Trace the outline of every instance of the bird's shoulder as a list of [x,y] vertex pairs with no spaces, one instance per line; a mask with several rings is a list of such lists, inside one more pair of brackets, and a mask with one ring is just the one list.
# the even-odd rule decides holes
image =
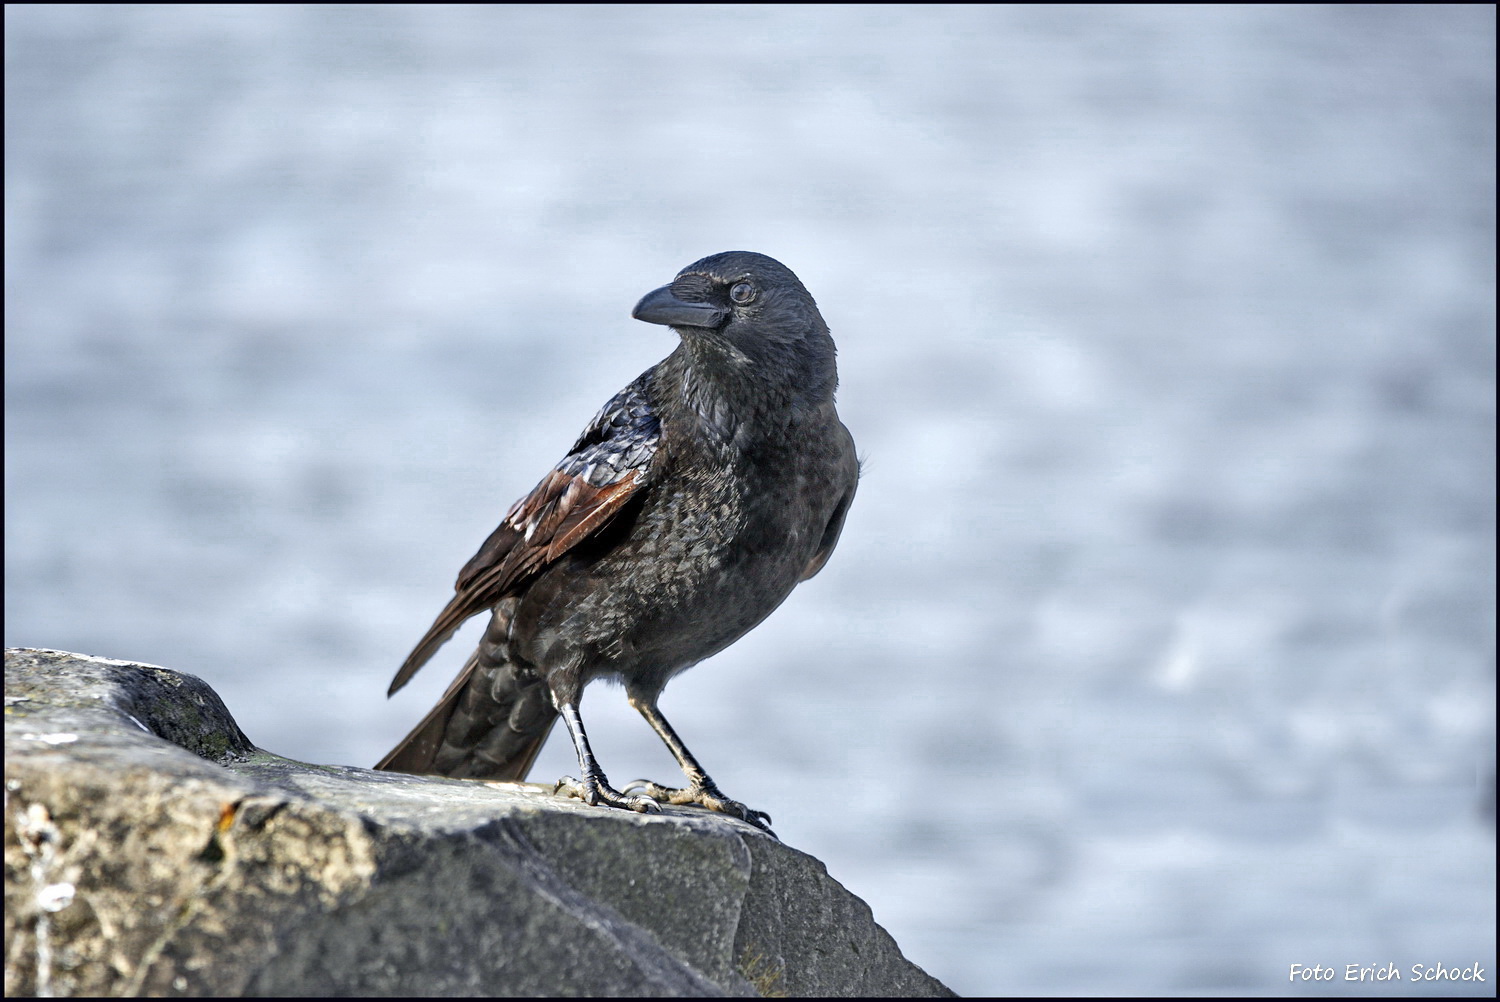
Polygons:
[[629,500],[651,483],[661,436],[660,420],[649,398],[649,370],[611,398],[592,419],[569,451],[530,492],[518,500],[459,575],[455,588],[462,593],[479,584],[485,592],[509,588],[521,578],[540,570],[609,522]]
[[659,416],[649,397],[650,369],[609,400],[598,412],[553,471],[580,478],[598,487],[617,482],[632,472],[649,475],[660,442],[661,424]]

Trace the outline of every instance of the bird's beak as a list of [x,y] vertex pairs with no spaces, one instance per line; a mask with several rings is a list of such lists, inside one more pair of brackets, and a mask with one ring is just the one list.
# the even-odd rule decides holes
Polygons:
[[682,301],[673,294],[671,286],[657,289],[643,297],[632,311],[633,318],[649,323],[680,327],[715,328],[726,318],[727,311],[707,303],[695,303]]

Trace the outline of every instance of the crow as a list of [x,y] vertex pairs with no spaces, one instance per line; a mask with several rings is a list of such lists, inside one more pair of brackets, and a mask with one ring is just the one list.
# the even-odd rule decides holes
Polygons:
[[[483,638],[437,706],[375,768],[393,771],[501,781],[522,781],[559,715],[575,745],[581,778],[561,778],[554,790],[600,805],[651,813],[662,803],[694,804],[739,818],[769,833],[770,816],[723,795],[662,714],[657,701],[669,678],[732,644],[769,615],[796,586],[822,569],[838,540],[860,476],[853,439],[837,415],[835,345],[813,298],[792,271],[772,258],[752,252],[724,252],[697,261],[635,305],[633,318],[671,327],[681,340],[676,349],[607,402],[563,459],[507,515],[458,575],[455,594],[396,674],[388,693],[395,694],[472,615],[491,614]],[[628,700],[667,746],[688,778],[686,787],[672,788],[641,780],[613,789],[591,751],[579,709],[584,687],[601,676],[622,681]]]

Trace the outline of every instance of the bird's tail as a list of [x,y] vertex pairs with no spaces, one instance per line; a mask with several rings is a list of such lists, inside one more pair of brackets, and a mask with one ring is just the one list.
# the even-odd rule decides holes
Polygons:
[[496,658],[493,646],[482,643],[436,706],[415,729],[374,767],[379,770],[500,781],[523,781],[558,716],[543,680],[533,673]]

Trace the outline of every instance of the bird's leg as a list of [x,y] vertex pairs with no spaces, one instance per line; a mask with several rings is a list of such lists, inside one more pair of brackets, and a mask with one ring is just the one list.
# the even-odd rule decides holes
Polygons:
[[578,798],[591,805],[605,805],[644,813],[660,811],[659,803],[648,796],[627,796],[609,785],[591,750],[575,700],[561,703],[558,709],[573,739],[582,775],[582,781],[565,776],[555,783],[554,792]]
[[741,819],[774,836],[770,826],[770,816],[764,812],[754,810],[724,795],[693,756],[657,707],[655,696],[630,693],[627,700],[645,719],[676,759],[689,781],[686,788],[670,788],[645,780],[635,780],[625,786],[627,791],[640,791],[651,799],[676,805],[695,804]]

